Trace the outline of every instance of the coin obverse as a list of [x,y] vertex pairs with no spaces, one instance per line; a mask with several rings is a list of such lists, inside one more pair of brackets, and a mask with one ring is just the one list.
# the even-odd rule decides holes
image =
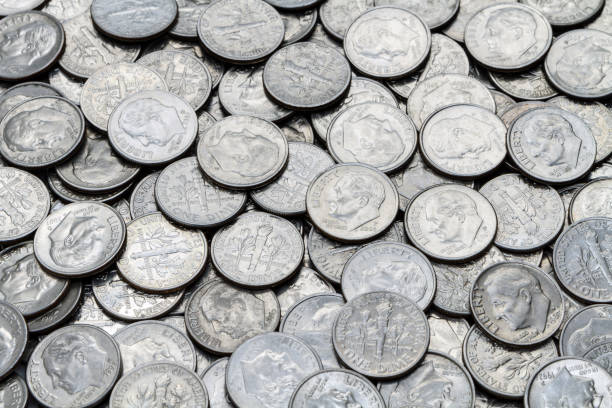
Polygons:
[[31,406],[28,402],[28,398],[29,394],[25,380],[20,376],[15,374],[5,379],[0,382],[0,401],[5,407],[14,408],[25,408]]
[[610,360],[612,357],[612,342],[607,342],[596,346],[591,349],[585,353],[583,357],[588,360],[592,361],[598,364],[602,367],[606,369],[609,374],[612,375],[612,367],[610,364]]
[[45,333],[54,329],[67,322],[80,305],[83,290],[83,286],[80,280],[71,280],[67,293],[61,298],[59,303],[39,316],[29,319],[27,323],[29,333],[36,334]]
[[24,318],[18,310],[11,304],[0,301],[0,333],[2,340],[2,357],[0,360],[0,380],[6,378],[14,369],[22,357],[25,351],[28,338],[28,331]]
[[211,364],[200,376],[207,389],[208,392],[210,408],[235,408],[227,394],[225,380],[226,367],[230,359],[226,357],[218,359]]
[[566,0],[553,0],[544,2],[536,0],[519,0],[523,3],[541,11],[555,28],[565,28],[586,22],[599,13],[606,2],[603,0],[584,0],[579,2],[575,2]]
[[493,84],[504,92],[513,97],[518,99],[536,101],[549,99],[558,95],[558,91],[554,88],[547,78],[542,64],[538,64],[536,67],[532,68],[527,71],[523,71],[519,73],[506,73],[489,71],[489,78]]
[[479,11],[485,7],[501,3],[516,3],[516,0],[462,0],[460,4],[459,10],[454,19],[448,26],[444,27],[442,32],[454,40],[460,42],[464,42],[464,35],[466,26],[472,17]]
[[569,208],[569,213],[570,221],[574,223],[590,217],[605,217],[612,218],[612,191],[612,178],[600,178],[592,181],[586,184],[577,191],[573,196]]
[[26,101],[37,97],[46,96],[63,96],[54,87],[42,82],[26,82],[24,83],[19,83],[9,88],[0,94],[0,119],[4,117],[11,109]]
[[559,346],[561,354],[565,356],[571,356],[582,357],[593,347],[612,341],[612,305],[598,304],[582,308],[573,314],[567,321],[559,337]]

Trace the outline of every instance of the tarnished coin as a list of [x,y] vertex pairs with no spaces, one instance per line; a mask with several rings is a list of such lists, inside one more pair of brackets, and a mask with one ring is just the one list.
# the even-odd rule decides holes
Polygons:
[[183,408],[208,408],[209,404],[207,390],[203,382],[195,372],[181,365],[165,362],[147,364],[136,368],[124,375],[117,383],[109,399],[109,408],[122,408],[132,406],[151,406],[168,407],[173,405]]
[[530,346],[541,343],[551,337],[560,327],[564,313],[564,304],[561,296],[561,292],[555,281],[540,269],[528,264],[516,262],[505,262],[493,265],[485,269],[474,282],[470,295],[470,306],[476,322],[487,335],[506,344],[513,346]]
[[118,198],[126,192],[132,186],[129,183],[124,186],[114,190],[98,194],[90,193],[84,193],[71,188],[60,179],[55,172],[47,174],[47,181],[51,191],[64,202],[72,203],[77,202],[90,201],[106,203],[111,203],[118,200]]
[[604,305],[600,304],[583,308],[570,317],[564,327],[559,339],[559,346],[562,355],[582,357],[593,347],[612,341],[612,305]]
[[214,2],[214,0],[177,0],[178,10],[178,17],[168,33],[173,36],[188,40],[197,40],[197,25],[202,12],[207,6]]
[[295,115],[283,123],[280,127],[289,142],[297,142],[314,143],[314,134],[313,129],[309,121],[303,116],[299,115]]
[[212,90],[212,79],[207,67],[202,61],[195,56],[185,52],[177,51],[162,50],[147,54],[140,58],[137,62],[148,67],[162,75],[168,87],[168,91],[185,100],[195,110],[200,109],[208,99]]
[[481,64],[493,70],[500,71],[519,71],[536,64],[545,56],[552,43],[552,28],[545,16],[534,8],[515,3],[494,5],[481,10],[470,19],[465,29],[465,45],[470,54]]
[[354,371],[372,378],[384,379],[397,377],[405,374],[421,361],[427,350],[429,342],[429,328],[426,316],[416,304],[401,295],[389,292],[371,292],[359,296],[348,302],[338,314],[333,327],[333,344],[339,358]]
[[248,116],[231,116],[217,122],[201,135],[197,148],[198,161],[205,174],[216,183],[231,189],[253,189],[269,183],[277,177],[285,167],[288,159],[288,145],[286,137],[276,125],[259,118]]
[[462,352],[462,347],[463,341],[469,330],[470,326],[466,319],[451,317],[434,312],[429,312],[427,317],[430,330],[430,341],[428,351],[437,351],[453,358],[458,362],[463,365]]
[[276,294],[280,305],[281,317],[282,319],[292,307],[303,299],[315,294],[335,293],[335,288],[315,271],[307,267],[302,267],[298,273],[290,280],[275,289]]
[[[25,11],[8,15],[0,23],[0,65],[0,79],[10,81],[23,80],[37,75],[48,70],[58,59],[64,49],[65,39],[64,30],[61,23],[51,15],[37,11]],[[4,2],[0,7],[4,6]]]
[[554,266],[557,278],[560,282],[572,295],[589,303],[603,303],[612,301],[612,270],[609,265],[609,246],[612,241],[612,218],[600,217],[593,217],[576,222],[569,227],[556,241],[554,249]]
[[77,190],[97,194],[102,192],[115,190],[130,182],[139,173],[139,167],[123,160],[115,155],[106,137],[98,131],[88,128],[85,132],[84,144],[78,153],[68,161],[56,167],[57,174],[64,183]]
[[220,358],[210,365],[200,376],[207,389],[208,392],[210,408],[235,408],[227,393],[225,381],[226,368],[230,358],[225,358]]
[[118,344],[121,352],[122,369],[126,373],[135,368],[153,362],[172,362],[192,370],[196,369],[196,357],[194,347],[188,337],[180,331],[167,324],[156,321],[144,321],[134,323],[118,331],[113,337]]
[[609,66],[609,56],[612,52],[612,35],[596,30],[579,29],[567,32],[559,36],[553,44],[546,58],[545,67],[548,77],[555,87],[570,95],[580,98],[587,99],[603,98],[612,95],[612,77]]
[[274,331],[277,327],[280,320],[280,307],[275,294],[271,290],[259,291],[251,291],[233,286],[221,280],[214,280],[201,286],[192,294],[185,311],[185,321],[188,332],[195,342],[208,351],[218,354],[231,354],[242,344],[249,339],[261,334]]
[[458,363],[446,355],[435,352],[428,352],[422,362],[417,366],[413,372],[402,378],[391,382],[379,382],[379,390],[388,407],[401,407],[409,400],[411,406],[426,407],[439,402],[454,408],[469,408],[474,406],[475,392],[474,385],[468,372]]
[[133,219],[159,211],[155,198],[155,184],[160,172],[155,172],[144,177],[134,188],[130,197],[130,212]]
[[263,76],[263,83],[268,95],[279,104],[294,110],[313,110],[328,107],[342,98],[349,87],[351,80],[351,70],[348,61],[340,54],[331,48],[312,42],[300,42],[283,48],[272,55],[265,65]]
[[123,41],[142,41],[149,40],[160,35],[169,29],[176,19],[178,12],[178,6],[175,0],[131,0],[127,2],[120,0],[93,0],[90,10],[93,22],[98,29],[108,36]]
[[418,128],[421,127],[429,115],[444,107],[455,104],[470,104],[480,106],[489,110],[495,113],[495,102],[489,90],[479,81],[464,75],[454,74],[442,74],[427,79],[418,83],[416,87],[409,97],[407,103],[407,112]]
[[156,90],[139,92],[122,100],[109,117],[108,126],[109,140],[115,151],[126,160],[143,165],[157,165],[167,163],[179,157],[189,149],[196,139],[198,126],[197,117],[192,107],[183,99],[169,92]]
[[0,380],[6,377],[12,372],[24,353],[28,337],[28,332],[25,320],[19,311],[13,305],[6,303],[0,301],[0,351]]
[[323,0],[264,0],[268,3],[272,5],[277,8],[287,10],[300,10],[308,8],[315,6]]
[[85,13],[89,8],[91,6],[92,0],[47,0],[41,10],[63,21],[79,15]]
[[345,264],[342,275],[342,293],[348,302],[360,295],[370,292],[387,291],[399,294],[410,300],[423,310],[427,309],[433,299],[436,288],[436,279],[432,265],[426,257],[414,248],[406,244],[387,242],[380,242],[363,246]]
[[31,403],[28,403],[28,397],[29,395],[26,383],[22,377],[18,375],[13,375],[0,382],[0,404],[7,408],[22,408],[31,407]]
[[106,131],[109,118],[117,106],[128,97],[145,90],[167,90],[167,86],[162,76],[151,69],[139,64],[131,63],[119,63],[117,64],[109,65],[97,71],[86,81],[81,94],[81,108],[88,121],[99,129]]
[[0,166],[0,242],[12,242],[26,237],[35,231],[49,213],[50,205],[50,195],[44,183],[37,177],[25,171],[11,167]]
[[343,41],[347,31],[355,19],[369,9],[375,7],[375,0],[326,0],[319,8],[319,12],[321,23],[327,32],[336,40]]
[[461,0],[459,10],[454,20],[447,26],[443,30],[442,32],[454,40],[460,42],[464,42],[464,35],[466,26],[470,20],[479,10],[492,5],[502,3],[515,3],[517,0]]
[[584,358],[588,360],[592,361],[596,363],[605,369],[612,376],[612,342],[606,342],[594,347],[585,353]]
[[280,217],[257,211],[251,211],[242,215],[232,224],[221,229],[214,235],[211,245],[211,257],[214,265],[222,276],[239,285],[254,288],[262,288],[276,285],[288,279],[296,272],[302,261],[304,250],[304,243],[298,229],[290,222]]
[[426,59],[429,54],[431,43],[431,34],[427,25],[422,18],[402,7],[384,6],[364,12],[352,23],[346,33],[344,44],[344,48],[347,58],[356,69],[366,75],[380,78],[391,79],[407,75],[419,68]]
[[294,392],[288,407],[293,408],[324,407],[330,407],[337,406],[340,401],[347,406],[353,406],[363,408],[386,408],[385,402],[375,386],[368,380],[364,377],[349,370],[335,369],[328,369],[316,373],[303,380]]
[[518,73],[504,73],[489,71],[489,78],[497,87],[506,93],[516,98],[526,100],[545,100],[553,97],[558,94],[557,90],[550,83],[546,76],[542,64],[538,66],[526,71]]
[[605,217],[612,218],[612,178],[602,178],[591,181],[578,190],[573,197],[569,209],[569,216],[572,223],[591,217]]
[[598,14],[604,5],[605,0],[582,0],[578,2],[574,0],[520,0],[520,2],[532,7],[543,13],[553,26],[557,28],[564,28],[583,23],[591,19]]
[[497,233],[495,239],[495,245],[505,250],[523,252],[534,251],[547,245],[555,239],[563,227],[565,216],[565,210],[563,201],[559,194],[552,187],[534,183],[517,174],[504,174],[489,181],[481,187],[480,191],[492,204],[497,216]]
[[48,77],[49,82],[53,88],[60,92],[61,95],[75,104],[79,105],[84,81],[75,77],[71,76],[63,71],[59,68],[55,68],[49,72]]
[[543,366],[531,377],[525,394],[524,403],[526,408],[542,408],[555,406],[582,407],[597,406],[601,408],[606,408],[610,406],[610,390],[612,386],[612,375],[608,374],[602,367],[586,359],[574,357],[564,357],[552,361]]
[[198,36],[203,46],[212,54],[222,60],[238,64],[247,64],[261,61],[274,52],[283,42],[285,30],[283,20],[279,14],[273,7],[261,0],[220,0],[213,3],[202,12],[198,25]]
[[71,280],[67,292],[58,304],[42,314],[34,318],[28,320],[27,324],[28,332],[35,334],[45,333],[62,325],[70,318],[79,306],[81,300],[83,285],[79,280]]
[[556,107],[543,107],[530,110],[520,115],[509,127],[507,141],[510,156],[517,167],[529,177],[548,184],[558,184],[569,183],[582,177],[590,170],[594,163],[596,155],[596,142],[591,131],[585,122],[577,115]]
[[198,230],[183,228],[171,223],[160,213],[154,213],[143,216],[132,221],[127,228],[127,236],[125,249],[117,261],[117,266],[122,277],[131,285],[144,291],[155,293],[173,292],[185,287],[195,280],[203,271],[208,254],[208,247],[204,234]]
[[94,406],[101,402],[112,389],[121,372],[121,357],[119,348],[114,339],[100,328],[89,325],[71,325],[59,329],[48,335],[36,346],[28,363],[27,370],[27,383],[32,394],[43,406],[62,408],[82,408]]
[[123,280],[116,270],[111,270],[98,275],[92,279],[92,286],[94,295],[97,302],[104,311],[113,317],[127,321],[134,321],[152,319],[165,315],[180,302],[183,296],[183,292],[181,291],[163,295],[146,293],[138,291]]
[[519,349],[507,346],[490,338],[476,326],[473,326],[467,335],[463,344],[463,359],[467,368],[475,381],[487,391],[501,398],[514,399],[519,399],[523,397],[530,377],[546,363],[558,357],[557,347],[552,339],[536,347],[527,349]]
[[61,96],[58,91],[48,84],[41,82],[27,82],[23,83],[20,83],[9,88],[0,95],[0,119],[4,117],[11,109],[26,101],[37,97],[46,96]]
[[262,408],[288,408],[291,395],[301,382],[310,375],[322,369],[321,361],[312,348],[299,338],[284,333],[267,333],[253,338],[242,344],[232,355],[229,360],[226,371],[226,387],[231,400],[239,407]]
[[295,12],[287,11],[283,12],[279,12],[283,21],[285,29],[284,39],[282,45],[289,45],[304,39],[306,37],[311,33],[315,26],[317,21],[318,15],[317,9],[311,9],[309,10]]
[[64,160],[74,153],[82,141],[85,129],[85,120],[79,108],[71,102],[61,97],[45,96],[28,100],[12,109],[5,115],[0,123],[0,154],[9,162],[19,167],[32,168],[42,168],[51,166]]
[[443,26],[455,17],[460,7],[460,0],[436,0],[427,2],[423,2],[418,0],[376,0],[376,6],[388,5],[392,5],[405,8],[417,15],[422,17],[429,27],[432,30]]
[[114,261],[124,244],[126,233],[125,223],[120,215],[108,205],[94,202],[70,203],[53,213],[46,218],[38,229],[34,238],[34,252],[37,259],[43,267],[60,276],[71,278],[83,277],[103,269]]

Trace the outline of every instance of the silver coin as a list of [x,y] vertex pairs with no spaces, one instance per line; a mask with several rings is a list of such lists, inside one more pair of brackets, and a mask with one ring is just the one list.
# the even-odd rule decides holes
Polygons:
[[307,267],[302,267],[295,277],[274,289],[280,305],[280,314],[282,319],[291,308],[303,299],[316,294],[336,293],[334,287],[326,281],[315,271]]
[[545,67],[549,80],[558,88],[568,94],[579,98],[588,99],[604,98],[612,95],[612,76],[608,75],[609,71],[607,57],[612,51],[612,35],[596,30],[579,29],[570,31],[559,36],[553,44],[546,58]]
[[94,406],[101,402],[112,389],[121,372],[121,357],[119,347],[113,338],[101,329],[90,325],[71,325],[59,329],[48,335],[36,346],[27,366],[27,380],[30,391],[39,403],[47,407],[60,408],[82,408]]
[[13,375],[0,382],[0,404],[5,407],[10,408],[30,408],[30,404],[28,404],[28,397],[29,395],[26,383],[22,377],[18,375]]
[[369,76],[389,79],[398,78],[409,74],[421,66],[429,54],[431,43],[431,34],[427,25],[422,18],[404,8],[389,6],[383,6],[364,12],[354,21],[346,32],[344,47],[347,58],[357,70]]
[[2,352],[0,356],[0,379],[7,377],[14,369],[24,354],[28,337],[28,333],[26,323],[20,312],[12,305],[8,303],[0,302],[0,342]]
[[63,97],[78,105],[80,104],[80,99],[84,81],[81,80],[66,73],[59,68],[55,68],[49,72],[48,77],[49,82],[53,88],[60,92]]
[[590,29],[598,30],[612,34],[612,3],[605,2],[601,11],[592,21],[584,27]]
[[579,189],[573,196],[569,209],[569,217],[571,222],[574,223],[590,217],[605,217],[612,218],[612,197],[609,196],[612,192],[612,179],[608,178],[603,178],[591,181]]
[[208,6],[214,2],[214,0],[177,0],[178,10],[178,16],[176,21],[168,33],[173,36],[189,40],[197,40],[197,25],[202,12]]
[[107,205],[94,202],[82,202],[69,204],[48,216],[38,229],[34,238],[34,253],[39,263],[46,269],[57,275],[70,278],[86,276],[103,269],[114,261],[117,255],[123,247],[126,234],[126,228],[122,218],[116,211]]
[[211,245],[211,257],[214,265],[222,276],[239,285],[254,288],[264,288],[279,284],[288,279],[296,272],[302,261],[304,250],[304,244],[300,233],[292,223],[280,217],[257,211],[252,211],[242,215],[232,224],[221,229],[214,235]]
[[416,87],[408,99],[407,106],[407,112],[418,128],[421,127],[429,115],[444,107],[455,104],[471,104],[483,107],[495,113],[495,102],[489,90],[480,82],[472,78],[463,75],[455,74],[442,74],[427,79],[418,83]]
[[303,116],[297,115],[293,115],[289,120],[285,122],[281,125],[281,129],[287,138],[288,142],[295,142],[314,143],[314,134],[313,129],[309,121]]
[[185,317],[186,327],[192,339],[207,351],[217,354],[230,354],[246,341],[258,335],[276,330],[280,319],[280,307],[274,292],[268,290],[255,292],[233,286],[221,280],[213,280],[201,286],[192,294],[185,311]]
[[596,363],[606,370],[612,376],[612,342],[606,342],[594,347],[585,353],[584,358],[588,360],[592,361]]
[[123,408],[131,406],[143,407],[150,406],[168,407],[173,405],[183,408],[209,408],[208,393],[204,384],[197,374],[187,368],[177,364],[165,362],[151,363],[135,368],[122,377],[114,388],[109,400],[109,408]]
[[612,219],[604,217],[593,217],[576,222],[569,227],[556,241],[554,249],[554,264],[556,275],[561,284],[575,297],[589,303],[603,303],[612,301],[612,271],[608,265],[608,246],[612,239],[612,234],[610,230],[612,226]]
[[563,28],[583,23],[591,19],[598,14],[604,5],[605,0],[584,0],[579,2],[572,0],[552,0],[548,1],[534,0],[520,0],[521,2],[538,10],[543,13],[553,26],[557,28]]
[[353,21],[366,11],[375,6],[375,0],[328,0],[322,3],[319,9],[321,23],[326,31],[336,40],[343,41],[345,37],[346,33]]
[[597,406],[603,408],[610,406],[610,387],[612,387],[612,375],[608,374],[605,370],[593,362],[578,357],[563,357],[548,363],[540,368],[532,377],[529,383],[525,394],[524,403],[526,408],[543,408],[549,406]]
[[288,408],[291,395],[301,382],[310,375],[322,369],[321,361],[312,348],[299,338],[287,334],[277,333],[267,333],[253,338],[242,344],[231,356],[226,369],[226,385],[229,396],[235,405],[239,407],[262,408]]
[[41,10],[63,21],[77,16],[86,12],[89,8],[91,6],[92,0],[47,0]]
[[170,28],[177,18],[178,8],[176,1],[170,0],[131,0],[127,2],[120,0],[93,0],[90,10],[93,22],[98,29],[108,36],[123,41],[144,41],[159,36]]
[[0,118],[3,118],[11,109],[28,100],[42,96],[62,96],[51,86],[42,82],[23,82],[25,83],[20,83],[9,88],[0,95]]
[[9,162],[16,166],[28,168],[43,168],[59,163],[72,155],[79,146],[83,138],[85,127],[85,121],[82,113],[76,105],[61,97],[45,96],[25,101],[11,110],[5,115],[0,123],[0,154]]
[[155,172],[144,177],[134,188],[130,197],[130,212],[133,219],[159,211],[155,198],[155,193],[154,193],[156,181],[159,176],[160,172]]
[[22,80],[32,77],[49,70],[61,55],[65,44],[65,36],[61,23],[51,15],[37,11],[25,11],[7,15],[0,23],[0,57],[2,61],[0,68],[0,79],[9,81]]
[[184,293],[185,293],[181,301],[175,308],[171,310],[170,315],[177,315],[182,317],[185,313],[186,308],[188,304],[193,293],[197,290],[202,286],[214,280],[220,280],[222,279],[220,275],[216,270],[212,264],[213,263],[208,262],[203,273],[193,282],[185,288]]
[[489,71],[489,77],[493,84],[504,92],[516,98],[524,100],[546,100],[559,94],[546,77],[542,64],[538,66],[527,71],[516,73],[502,73]]
[[285,30],[283,20],[277,11],[270,5],[260,0],[220,0],[213,3],[202,12],[198,25],[198,36],[203,46],[212,54],[222,60],[233,63],[244,64],[260,62],[274,52],[283,42]]
[[607,342],[612,341],[612,306],[600,304],[586,307],[573,314],[567,321],[559,338],[559,347],[562,355],[583,357],[591,348]]
[[519,399],[523,397],[530,377],[542,366],[558,357],[557,348],[553,340],[549,340],[542,344],[528,349],[519,349],[507,346],[491,339],[476,326],[473,326],[467,335],[463,344],[463,355],[466,366],[475,381],[487,391],[500,398]]
[[90,201],[106,203],[110,203],[115,201],[128,190],[130,189],[131,185],[129,183],[118,189],[103,193],[98,194],[90,193],[84,193],[73,189],[68,186],[59,178],[55,172],[47,174],[47,181],[51,191],[63,201],[70,203]]
[[543,107],[530,110],[522,114],[509,127],[507,141],[510,156],[517,167],[529,177],[548,184],[557,184],[568,183],[578,179],[585,175],[594,164],[596,153],[596,142],[591,131],[585,122],[577,115],[556,107]]
[[205,111],[211,115],[215,120],[219,121],[227,117],[228,115],[221,105],[220,100],[218,94],[218,89],[214,91],[205,107],[204,106]]
[[119,63],[106,66],[96,72],[86,81],[81,94],[81,108],[87,120],[97,128],[106,131],[109,118],[117,106],[128,97],[145,90],[167,90],[167,86],[161,75],[143,65],[132,63]]
[[526,101],[524,102],[519,102],[511,106],[501,113],[500,117],[507,127],[511,126],[512,122],[524,113],[530,110],[542,107],[552,107],[553,105],[544,102],[534,101]]
[[126,199],[120,199],[120,200],[113,204],[113,208],[121,215],[123,219],[126,224],[132,221],[132,216],[131,218],[129,204]]
[[432,265],[426,257],[414,248],[406,244],[387,242],[380,242],[363,246],[346,262],[342,274],[342,292],[345,298],[350,301],[360,295],[370,292],[387,291],[399,294],[410,300],[423,310],[427,309],[431,302],[436,291],[436,279]]
[[135,289],[122,279],[116,270],[111,270],[98,275],[92,279],[92,287],[95,298],[100,307],[111,316],[126,321],[134,321],[152,319],[165,315],[180,302],[183,296],[183,292],[181,291],[165,295],[144,293]]
[[162,75],[168,87],[169,92],[174,94],[187,101],[194,110],[200,109],[208,99],[212,91],[212,78],[206,65],[197,57],[185,52],[177,51],[162,50],[147,54],[137,60],[138,63],[144,65]]
[[464,37],[466,25],[475,14],[480,10],[488,6],[501,3],[515,3],[517,0],[460,0],[460,5],[459,10],[454,20],[442,30],[443,33],[458,42],[464,42]]
[[288,159],[288,145],[286,137],[276,125],[259,118],[248,116],[232,116],[217,122],[201,135],[197,148],[198,161],[205,174],[216,183],[225,187],[233,189],[251,189],[268,184],[276,178],[285,167]]
[[410,401],[411,406],[427,407],[437,403],[441,403],[454,408],[469,408],[474,406],[475,392],[474,385],[468,372],[458,363],[446,355],[435,352],[428,352],[423,360],[412,373],[396,381],[379,383],[378,388],[386,403],[388,408],[401,407],[406,401]]
[[470,329],[470,326],[466,319],[446,316],[435,312],[429,312],[427,317],[430,330],[430,341],[428,349],[429,352],[435,351],[442,353],[451,357],[464,366],[462,356],[462,345],[465,337]]
[[552,27],[544,15],[535,9],[521,4],[500,4],[487,7],[477,12],[468,22],[465,29],[465,44],[472,57],[485,66],[496,71],[519,71],[531,66],[543,59],[551,45],[553,36]]
[[593,180],[597,178],[599,178],[606,177],[604,178],[612,177],[612,163],[606,162],[599,166],[592,169],[588,176],[588,180]]
[[27,325],[28,331],[33,334],[45,333],[62,325],[73,315],[80,303],[82,295],[83,285],[79,280],[71,280],[67,292],[57,305],[40,315],[34,318],[28,320]]
[[[16,13],[31,10],[37,8],[44,3],[44,0],[6,0],[0,4],[0,16],[7,16]],[[8,407],[12,407],[12,405],[7,404]]]
[[208,254],[208,247],[204,234],[198,230],[184,228],[171,223],[160,213],[153,213],[135,219],[128,225],[125,249],[117,261],[117,266],[120,274],[129,284],[143,291],[154,293],[161,293],[174,292],[185,287],[195,280],[203,271]]
[[525,347],[541,343],[550,338],[559,328],[562,322],[564,313],[564,306],[560,290],[555,281],[540,269],[528,264],[516,262],[506,262],[493,265],[482,271],[473,284],[470,296],[470,306],[476,322],[487,335],[508,345]]
[[495,101],[496,107],[496,114],[501,117],[501,113],[516,103],[516,101],[506,94],[502,92],[491,90],[490,91]]
[[304,379],[294,392],[288,407],[293,408],[320,407],[333,407],[342,404],[346,406],[353,406],[363,408],[386,408],[385,402],[375,386],[368,380],[364,377],[349,370],[335,369],[327,369],[316,373]]
[[194,347],[188,337],[180,331],[167,324],[156,321],[144,321],[134,323],[118,331],[113,337],[119,346],[121,354],[122,368],[126,373],[137,367],[154,362],[169,362],[178,364],[193,371],[196,367],[196,357]]
[[263,82],[264,65],[259,65],[251,67],[232,67],[226,71],[219,85],[218,93],[220,102],[227,111],[233,115],[248,115],[271,121],[278,121],[286,118],[293,112],[279,105],[274,102],[266,95]]
[[432,30],[443,26],[453,19],[459,10],[460,4],[460,0],[437,0],[429,2],[423,2],[416,0],[376,0],[376,6],[388,5],[392,5],[405,8],[417,15],[421,16],[423,19]]
[[42,181],[35,176],[25,171],[11,167],[0,167],[0,242],[9,242],[19,240],[26,237],[35,231],[43,221],[49,212],[50,206],[50,194]]
[[279,12],[284,24],[285,30],[284,39],[282,45],[289,45],[302,40],[310,34],[316,25],[318,14],[316,8],[299,12]]
[[351,71],[349,63],[342,55],[330,48],[314,42],[300,42],[285,47],[273,54],[266,63],[263,75],[263,81],[267,94],[278,103],[293,110],[313,110],[328,107],[342,98],[349,87],[351,80]]
[[323,0],[264,0],[268,3],[279,9],[292,10],[299,10],[309,8],[315,6]]
[[496,398],[477,389],[476,391],[475,408],[524,408],[522,401],[516,401],[504,399],[500,399]]
[[[329,34],[321,23],[317,23],[308,41],[317,43],[321,45],[327,46],[334,49],[342,55],[344,55],[344,50],[341,41],[333,37]],[[319,9],[319,13],[321,21],[323,18],[321,9]],[[327,0],[325,3],[328,4]],[[370,1],[372,0],[365,0]]]
[[426,316],[416,304],[401,295],[389,292],[371,292],[359,296],[348,302],[338,314],[333,327],[333,344],[338,356],[346,366],[361,374],[371,378],[388,379],[404,375],[420,362],[424,356],[429,344],[429,328]]
[[112,336],[118,331],[127,326],[129,323],[110,318],[99,305],[95,299],[92,286],[89,284],[83,284],[82,297],[79,306],[69,322],[69,324],[86,324],[98,327]]
[[209,397],[210,408],[235,408],[227,393],[225,381],[226,368],[230,358],[221,358],[216,361],[207,368],[200,376],[208,391]]

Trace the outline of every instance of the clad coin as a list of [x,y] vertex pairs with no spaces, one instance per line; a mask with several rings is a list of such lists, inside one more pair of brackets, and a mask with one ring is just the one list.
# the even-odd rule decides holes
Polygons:
[[559,338],[559,346],[561,354],[565,356],[574,356],[579,357],[583,356],[593,347],[612,341],[612,305],[599,304],[585,307],[574,313],[567,321]]
[[521,3],[531,6],[543,13],[553,26],[557,28],[564,28],[586,22],[598,14],[605,4],[605,0],[583,0],[579,2],[568,0],[552,0],[548,1],[530,0],[520,0]]
[[27,321],[28,332],[35,334],[45,333],[62,325],[71,317],[80,305],[82,296],[83,286],[80,280],[70,280],[68,291],[55,306],[38,316]]
[[574,223],[590,217],[605,217],[612,218],[612,184],[612,178],[596,179],[586,184],[575,193],[571,201],[569,208],[569,217],[571,222]]
[[4,302],[0,302],[0,336],[2,347],[2,353],[0,357],[0,379],[3,379],[11,373],[19,362],[25,351],[28,338],[28,332],[25,320],[19,311],[13,305]]
[[25,83],[20,83],[9,88],[0,94],[0,119],[4,117],[11,109],[28,100],[42,96],[61,96],[58,91],[48,84],[41,82],[23,82]]

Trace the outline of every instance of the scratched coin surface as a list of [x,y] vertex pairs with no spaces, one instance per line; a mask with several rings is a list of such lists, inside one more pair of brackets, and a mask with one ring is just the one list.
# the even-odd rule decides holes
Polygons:
[[581,1],[565,0],[553,0],[549,1],[535,0],[520,0],[520,2],[536,9],[543,13],[553,26],[563,28],[583,23],[591,19],[601,10],[606,0],[585,0]]
[[294,115],[281,125],[281,129],[289,142],[299,142],[314,143],[314,133],[312,125],[306,117],[301,115]]
[[608,196],[612,193],[612,179],[608,178],[600,178],[592,181],[585,185],[576,192],[573,197],[569,209],[569,216],[572,223],[591,217],[605,217],[612,218],[612,197]]
[[0,339],[2,340],[1,347],[2,352],[0,356],[0,379],[7,377],[14,369],[22,357],[26,348],[28,337],[28,333],[26,323],[20,312],[11,304],[2,301],[0,304]]
[[561,354],[567,356],[574,356],[581,357],[593,347],[612,341],[612,305],[597,304],[591,306],[585,307],[573,314],[568,320],[564,327],[559,338],[559,346]]

